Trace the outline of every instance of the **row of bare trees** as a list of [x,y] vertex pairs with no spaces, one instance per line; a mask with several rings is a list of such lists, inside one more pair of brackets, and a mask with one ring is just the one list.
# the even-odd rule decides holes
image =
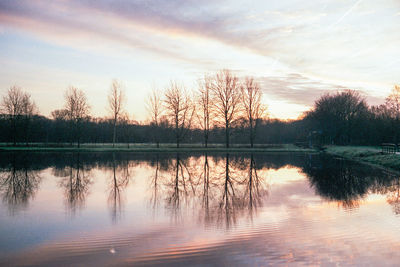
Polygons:
[[[91,107],[88,103],[85,93],[81,90],[72,86],[67,89],[64,96],[65,100],[64,109],[52,111],[52,117],[55,119],[64,119],[69,121],[73,138],[71,138],[71,144],[74,139],[75,140],[79,148],[82,131],[81,127],[83,122],[90,118],[90,111]],[[113,147],[115,146],[116,138],[117,125],[121,120],[127,116],[124,107],[126,100],[125,94],[121,83],[117,80],[113,80],[110,89],[108,96],[108,111],[111,116],[113,125],[113,138],[112,136]]]
[[[230,146],[231,129],[239,125],[244,126],[249,130],[249,140],[252,148],[253,147],[256,134],[256,130],[260,120],[264,118],[266,109],[262,102],[262,93],[259,85],[252,77],[247,77],[242,81],[229,70],[222,70],[214,75],[206,75],[198,81],[198,89],[190,92],[184,86],[172,80],[164,91],[153,89],[147,100],[147,104],[150,120],[154,133],[154,140],[159,148],[159,128],[163,122],[167,121],[167,125],[173,129],[177,148],[187,136],[190,130],[201,129],[204,137],[204,146],[208,146],[210,133],[213,127],[223,128],[225,132],[225,141],[226,147]],[[91,107],[84,92],[71,85],[64,94],[65,103],[62,109],[55,110],[50,114],[54,120],[61,120],[69,123],[70,143],[76,142],[79,148],[82,137],[82,125],[90,120]],[[12,125],[15,146],[18,131],[27,133],[31,117],[39,113],[35,104],[31,99],[30,95],[14,85],[3,98],[2,106]],[[111,118],[113,127],[112,142],[114,147],[117,140],[117,131],[119,123],[129,121],[129,116],[125,110],[126,96],[121,82],[113,79],[108,96],[108,112]],[[18,124],[23,120],[24,129],[19,129]]]
[[[245,124],[249,131],[249,139],[251,147],[253,147],[258,124],[265,116],[266,107],[262,102],[262,93],[259,84],[251,77],[246,77],[243,82],[229,70],[223,70],[214,75],[206,75],[198,81],[198,88],[192,97],[184,86],[180,85],[176,82],[171,82],[163,94],[159,91],[153,90],[148,99],[148,110],[151,118],[151,122],[157,129],[163,116],[167,118],[174,127],[177,148],[192,126],[200,128],[203,132],[205,148],[207,147],[211,128],[215,126],[223,127],[225,131],[225,145],[229,149],[230,141],[231,129],[239,123]],[[156,143],[159,144],[159,140],[156,136]]]

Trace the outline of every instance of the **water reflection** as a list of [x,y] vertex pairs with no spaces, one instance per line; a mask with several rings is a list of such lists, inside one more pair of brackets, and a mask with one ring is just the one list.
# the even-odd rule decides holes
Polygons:
[[124,203],[124,197],[123,193],[130,181],[131,175],[129,167],[129,161],[123,159],[117,163],[116,156],[114,152],[112,155],[112,175],[109,182],[109,190],[108,203],[110,210],[113,223],[116,223],[120,217],[121,217]]
[[62,174],[62,178],[59,184],[64,189],[65,201],[67,210],[71,216],[75,216],[76,212],[83,209],[85,204],[85,200],[89,192],[90,185],[92,184],[92,180],[90,177],[90,169],[86,168],[81,160],[80,153],[78,153],[73,155],[70,159],[70,163],[68,167],[65,167],[64,171]]
[[358,208],[362,200],[370,193],[384,193],[393,192],[387,195],[389,204],[397,205],[396,182],[398,180],[394,174],[382,171],[381,169],[371,167],[340,159],[335,159],[325,156],[319,156],[317,157],[310,157],[310,161],[303,169],[308,176],[310,181],[310,185],[315,188],[316,192],[320,195],[329,200],[337,201],[340,205],[346,209],[351,209]]
[[[201,157],[195,158],[181,155],[178,153],[165,171],[160,166],[158,154],[156,161],[150,185],[152,193],[149,200],[154,210],[159,206],[159,202],[163,201],[166,210],[174,222],[180,222],[184,216],[196,216],[198,221],[205,225],[216,224],[228,228],[236,223],[238,214],[246,213],[251,217],[257,211],[257,207],[262,204],[263,199],[268,193],[265,177],[259,176],[257,169],[256,160],[253,155],[246,159],[239,157],[232,158],[229,154],[221,155],[210,160],[207,154]],[[186,214],[192,210],[193,214]]]
[[380,186],[376,188],[375,192],[382,194],[386,194],[387,201],[392,207],[393,212],[396,214],[400,214],[400,177],[398,176],[392,175],[393,179],[391,179],[387,182],[386,182],[384,186]]
[[[125,265],[163,263],[186,266],[195,261],[201,265],[237,265],[268,263],[274,265],[292,262],[307,265],[337,262],[358,264],[375,263],[394,255],[400,244],[398,223],[400,208],[400,180],[398,175],[375,168],[322,155],[286,154],[237,154],[233,153],[203,154],[176,153],[172,154],[99,153],[25,154],[15,153],[0,157],[1,197],[0,209],[10,209],[12,216],[0,216],[0,265],[10,265],[18,260],[23,265]],[[74,217],[74,221],[64,217],[64,208]],[[15,213],[23,206],[30,212]],[[354,250],[358,244],[366,244],[366,248]],[[329,203],[339,204],[339,209]],[[378,212],[380,216],[370,216]],[[369,261],[372,254],[374,261]]]
[[28,205],[30,200],[34,198],[35,194],[39,188],[41,178],[37,171],[31,170],[30,162],[29,158],[25,155],[18,157],[14,154],[11,158],[11,162],[0,175],[0,192],[3,201],[8,207],[10,214],[16,214],[20,210],[26,208]]
[[149,170],[147,197],[155,216],[161,207],[170,217],[172,221],[179,222],[186,216],[195,216],[198,222],[207,226],[214,224],[228,228],[236,224],[238,218],[245,217],[251,220],[268,197],[270,186],[267,181],[266,170],[277,169],[288,165],[300,168],[307,176],[311,187],[327,201],[334,201],[347,210],[359,207],[368,194],[373,193],[384,195],[396,214],[400,214],[400,178],[392,173],[356,163],[321,155],[298,156],[291,154],[179,154],[132,154],[110,153],[98,154],[92,153],[40,154],[34,157],[30,154],[13,153],[0,159],[0,192],[3,202],[12,214],[27,206],[38,190],[41,180],[40,171],[50,167],[53,175],[61,178],[58,184],[63,189],[66,210],[73,216],[85,207],[85,202],[95,178],[91,170],[96,169],[110,173],[107,180],[107,203],[111,219],[115,223],[122,217],[127,196],[125,192],[131,182],[135,168],[147,166]]

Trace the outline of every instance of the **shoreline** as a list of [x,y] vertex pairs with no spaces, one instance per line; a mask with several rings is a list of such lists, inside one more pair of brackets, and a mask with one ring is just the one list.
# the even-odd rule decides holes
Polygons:
[[130,147],[114,147],[98,145],[85,144],[80,147],[60,146],[44,146],[39,145],[31,146],[0,146],[0,152],[146,152],[157,153],[180,152],[201,152],[246,153],[258,153],[281,152],[300,152],[317,153],[318,151],[314,149],[298,147],[290,144],[280,145],[275,145],[260,147],[256,147],[252,148],[248,147],[233,147],[227,148],[220,146],[211,146],[207,148],[201,146],[186,144],[182,145],[182,147],[178,148],[171,146],[163,146],[162,144],[160,148],[143,145],[137,146],[133,145]]
[[352,160],[358,162],[370,165],[381,168],[398,173],[400,172],[400,155],[394,154],[386,154],[382,153],[381,148],[374,146],[328,146],[325,151],[325,153],[335,156],[341,157],[348,160]]
[[30,146],[0,146],[0,153],[15,152],[37,152],[49,153],[53,152],[62,153],[136,153],[203,153],[207,152],[212,153],[323,153],[366,164],[372,165],[376,167],[387,169],[391,171],[400,172],[400,155],[392,154],[383,154],[380,147],[368,146],[327,146],[324,152],[314,149],[298,147],[292,144],[272,145],[257,146],[253,148],[235,145],[237,147],[226,148],[221,145],[211,145],[207,148],[196,144],[182,144],[182,147],[177,148],[170,144],[161,144],[159,149],[152,145],[138,144],[134,144],[129,147],[123,146],[119,144],[116,148],[109,145],[82,144],[80,148],[68,146],[48,146],[40,144],[34,144]]

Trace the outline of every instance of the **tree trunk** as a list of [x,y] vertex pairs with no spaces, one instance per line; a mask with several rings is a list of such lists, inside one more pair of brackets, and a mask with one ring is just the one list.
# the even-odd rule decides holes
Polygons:
[[226,148],[229,148],[229,127],[227,124],[225,127],[226,141]]
[[116,121],[114,118],[113,133],[113,147],[114,149],[116,138]]
[[16,146],[16,137],[17,133],[16,128],[16,120],[15,116],[12,120],[13,128],[13,134],[14,132],[13,137],[13,145]]
[[254,132],[253,127],[254,126],[250,125],[250,144],[252,149],[254,145]]

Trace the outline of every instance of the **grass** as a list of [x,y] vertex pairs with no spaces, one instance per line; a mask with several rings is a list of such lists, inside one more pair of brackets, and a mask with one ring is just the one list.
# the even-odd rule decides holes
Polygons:
[[0,151],[21,151],[44,152],[241,152],[245,153],[250,152],[316,152],[313,149],[301,148],[291,144],[284,144],[262,145],[258,144],[253,148],[247,145],[233,145],[229,148],[225,148],[223,144],[210,144],[208,148],[204,148],[202,144],[182,144],[180,148],[176,148],[176,144],[160,144],[159,149],[153,144],[131,144],[129,147],[125,144],[116,144],[114,148],[111,144],[81,144],[81,148],[78,148],[69,144],[54,144],[32,143],[27,146],[21,145],[16,147],[5,144],[0,144]]
[[342,157],[348,159],[354,160],[380,166],[383,167],[392,169],[400,172],[400,154],[386,154],[382,153],[381,148],[372,146],[328,146],[326,150],[327,153]]

